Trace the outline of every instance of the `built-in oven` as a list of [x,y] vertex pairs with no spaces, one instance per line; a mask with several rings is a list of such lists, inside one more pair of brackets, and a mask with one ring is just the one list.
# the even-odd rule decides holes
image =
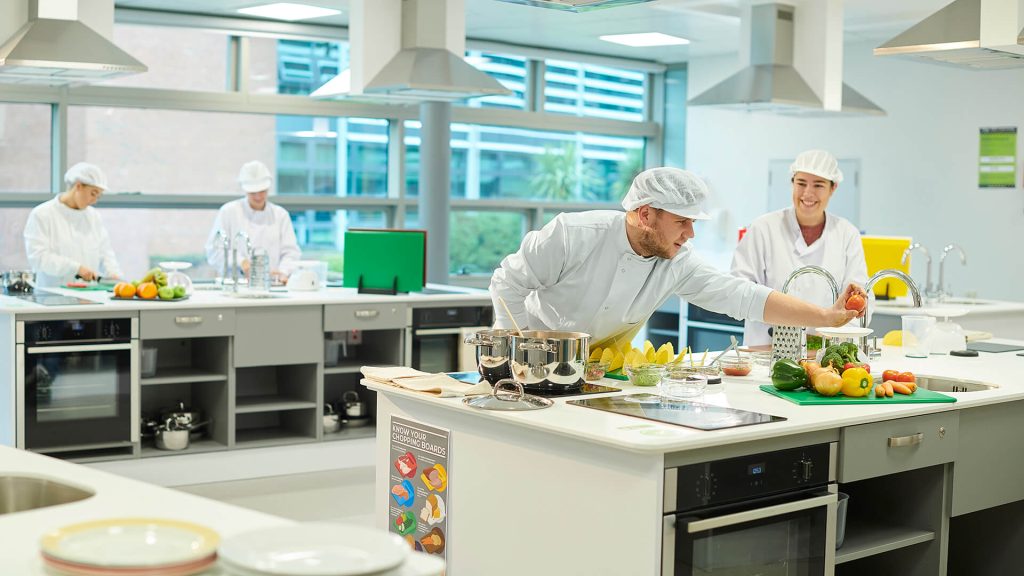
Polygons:
[[665,469],[662,576],[735,575],[781,576],[821,576],[834,574],[837,497],[835,480],[836,442],[813,445]]
[[108,448],[131,445],[139,440],[138,376],[135,367],[138,357],[138,322],[136,318],[95,318],[78,320],[16,321],[16,348],[17,408],[16,445],[21,448],[43,452],[75,448]]
[[[453,307],[417,307],[412,310],[411,364],[413,368],[432,373],[461,371],[467,364],[470,370],[476,370],[475,348],[464,343],[465,335],[470,331],[490,328],[493,323],[493,306],[455,306]],[[467,360],[468,353],[469,363],[460,363],[460,358]]]

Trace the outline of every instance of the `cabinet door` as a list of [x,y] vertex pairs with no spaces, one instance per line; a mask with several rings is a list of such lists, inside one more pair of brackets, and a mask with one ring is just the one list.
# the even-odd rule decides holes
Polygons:
[[952,515],[957,516],[1013,502],[1024,500],[1024,463],[1020,456],[1024,447],[1024,402],[1008,402],[963,410],[960,415],[961,429],[957,456],[953,476]]
[[276,307],[239,309],[236,313],[236,332],[234,340],[234,350],[235,366],[279,365],[322,362],[323,355],[322,306],[284,306]]

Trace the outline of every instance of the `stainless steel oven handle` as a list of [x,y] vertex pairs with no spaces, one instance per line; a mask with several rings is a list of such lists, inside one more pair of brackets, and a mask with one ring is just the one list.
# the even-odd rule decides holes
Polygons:
[[438,328],[436,329],[418,329],[414,331],[414,336],[436,336],[451,335],[460,336],[462,333],[461,328]]
[[96,352],[107,351],[128,350],[132,349],[132,343],[122,343],[120,344],[84,345],[70,346],[58,346],[30,347],[26,349],[26,354],[39,354],[58,353],[81,352]]
[[828,494],[777,505],[725,515],[718,517],[687,522],[687,532],[691,534],[769,518],[795,512],[837,503],[837,495],[833,493]]

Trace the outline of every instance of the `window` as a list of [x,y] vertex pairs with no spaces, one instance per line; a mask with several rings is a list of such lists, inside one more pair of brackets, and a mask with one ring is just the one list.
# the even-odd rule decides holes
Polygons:
[[0,254],[0,270],[30,270],[28,263],[24,243],[24,230],[31,208],[1,208],[0,213],[0,247],[4,248]]
[[[278,193],[283,194],[301,194],[347,196],[370,196],[383,197],[387,195],[387,166],[388,122],[380,119],[330,118],[295,116],[278,116],[277,121],[277,147]],[[343,172],[346,177],[339,182],[336,177]]]
[[213,227],[217,211],[210,209],[142,209],[104,208],[102,198],[97,206],[110,237],[113,250],[127,279],[138,279],[149,269],[164,261],[185,261],[194,264],[187,272],[194,279],[213,279],[218,273],[206,263],[205,243]]
[[225,91],[227,86],[227,59],[229,38],[227,34],[175,27],[117,24],[114,28],[114,43],[147,66],[149,71],[103,82],[102,86],[124,86],[199,91]]
[[386,213],[382,210],[314,211],[291,212],[291,219],[298,243],[303,252],[303,259],[314,259],[328,262],[328,271],[341,273],[343,268],[344,231],[349,228],[384,228],[388,226]]
[[42,104],[9,104],[0,102],[0,192],[41,192],[50,190],[51,153],[50,149],[51,133],[51,106]]
[[506,88],[512,91],[512,95],[492,96],[471,99],[466,101],[466,105],[472,107],[517,109],[521,110],[525,108],[525,97],[527,81],[527,59],[520,56],[504,54],[497,54],[479,51],[467,51],[465,59],[469,63],[498,81]]
[[545,68],[545,99],[544,108],[547,112],[639,122],[644,120],[644,102],[646,97],[645,72],[548,59]]
[[[420,159],[419,152],[421,123],[417,121],[405,121],[405,165],[406,197],[418,197],[419,193],[420,171]],[[467,188],[467,164],[469,152],[465,134],[456,132],[458,125],[452,125],[450,173],[451,184],[450,189],[452,198],[466,198]]]
[[[504,257],[517,251],[527,230],[525,215],[519,212],[452,210],[449,222],[449,272],[454,275],[490,275]],[[407,210],[405,227],[411,229],[420,229],[418,209]]]
[[348,67],[349,59],[348,42],[319,42],[252,37],[250,41],[249,78],[249,90],[258,93],[308,95]]

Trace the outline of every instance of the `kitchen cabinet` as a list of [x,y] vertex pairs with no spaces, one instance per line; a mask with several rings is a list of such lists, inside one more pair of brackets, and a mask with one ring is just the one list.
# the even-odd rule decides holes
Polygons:
[[236,394],[234,399],[235,431],[235,447],[250,447],[289,444],[313,441],[319,438],[321,365],[316,363],[236,368]]
[[284,307],[267,307],[238,309],[235,316],[234,363],[236,367],[264,366],[322,362],[323,339],[322,326],[323,306],[288,306]]

